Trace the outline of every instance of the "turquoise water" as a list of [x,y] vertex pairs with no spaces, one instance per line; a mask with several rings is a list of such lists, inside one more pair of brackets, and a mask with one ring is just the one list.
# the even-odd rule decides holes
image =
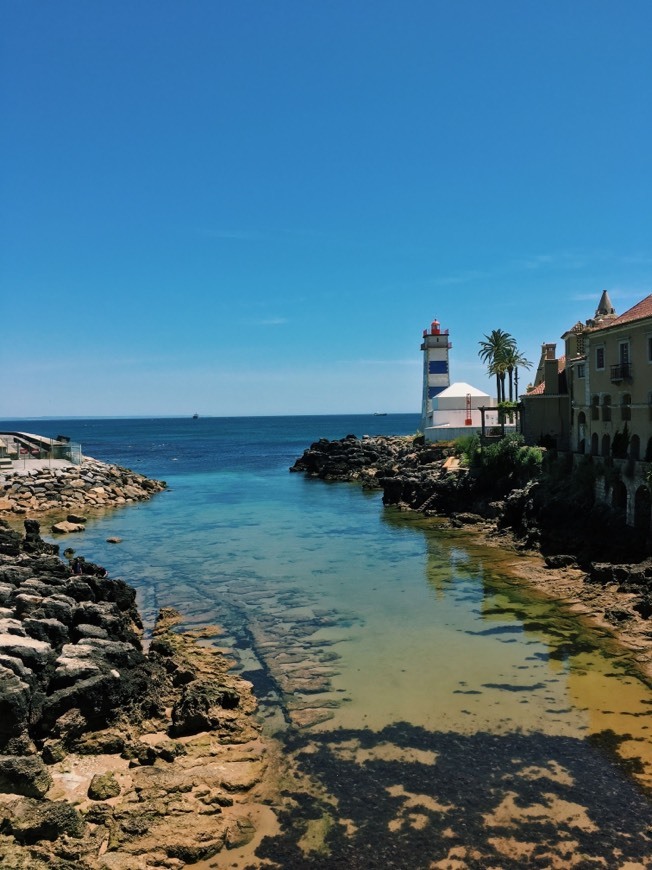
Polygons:
[[[382,508],[381,496],[348,484],[329,484],[287,472],[290,465],[314,439],[355,434],[414,433],[419,419],[411,414],[380,417],[56,421],[2,422],[2,428],[67,435],[82,443],[84,453],[167,481],[170,489],[149,502],[91,519],[84,535],[65,542],[135,585],[148,627],[161,606],[176,606],[187,625],[219,624],[224,631],[215,641],[233,652],[236,667],[255,684],[268,733],[279,733],[288,750],[342,806],[351,796],[337,793],[342,776],[372,792],[375,786],[364,779],[375,764],[388,779],[374,799],[382,817],[386,866],[419,866],[434,854],[445,859],[445,815],[480,819],[473,837],[498,866],[524,866],[525,858],[503,843],[506,800],[525,842],[536,817],[578,848],[592,867],[628,854],[634,866],[647,866],[650,811],[642,790],[652,783],[651,719],[652,692],[639,676],[630,657],[551,602],[532,595],[509,570],[503,553],[476,545],[467,534],[443,529],[434,521]],[[356,836],[330,826],[330,856],[322,866],[368,866],[358,857],[367,837],[379,842],[362,808],[354,806]],[[464,783],[451,795],[449,779],[433,780],[433,771],[444,759],[464,769]],[[410,794],[425,794],[419,812],[427,822],[409,823]],[[319,811],[340,821],[345,816],[325,800]],[[514,809],[529,799],[537,809],[530,814]],[[288,830],[300,830],[306,819],[287,819]],[[548,866],[537,852],[527,853],[534,866]],[[598,807],[592,783],[604,783]],[[417,864],[406,864],[400,848],[408,850]],[[110,535],[123,538],[119,546],[106,543]],[[487,754],[499,765],[487,772]],[[417,834],[425,853],[414,852]]]

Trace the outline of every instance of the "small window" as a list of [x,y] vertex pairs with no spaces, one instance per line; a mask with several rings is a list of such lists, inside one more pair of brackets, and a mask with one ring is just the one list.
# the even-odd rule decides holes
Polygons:
[[576,366],[577,377],[580,378],[584,378],[585,376],[585,364],[580,364]]
[[648,352],[648,361],[652,363],[652,336],[651,336],[647,338]]
[[604,347],[598,347],[596,350],[596,369],[601,370],[605,369],[605,356]]
[[630,350],[629,342],[621,342],[619,345],[619,360],[622,365],[627,365],[629,362],[629,348]]
[[578,334],[576,340],[576,349],[578,355],[583,355],[585,352],[585,338],[583,334]]
[[599,396],[596,395],[592,397],[591,410],[591,420],[599,420],[599,407],[600,401]]

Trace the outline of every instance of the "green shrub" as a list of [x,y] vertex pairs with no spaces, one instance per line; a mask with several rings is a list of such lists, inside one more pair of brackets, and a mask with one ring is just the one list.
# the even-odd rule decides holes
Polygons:
[[509,484],[513,486],[521,484],[540,475],[543,463],[544,452],[541,448],[525,446],[523,436],[515,433],[506,436],[499,441],[484,448],[482,452],[482,476],[486,483],[492,485],[501,481],[504,488]]
[[470,467],[477,463],[480,455],[480,439],[477,434],[460,436],[453,443],[454,454],[459,458],[461,467]]

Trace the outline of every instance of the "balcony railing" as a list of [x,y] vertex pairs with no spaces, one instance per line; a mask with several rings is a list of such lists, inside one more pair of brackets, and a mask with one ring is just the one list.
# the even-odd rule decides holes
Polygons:
[[632,368],[630,363],[619,363],[619,364],[611,366],[611,373],[610,377],[612,382],[623,381],[621,380],[631,379],[632,375]]

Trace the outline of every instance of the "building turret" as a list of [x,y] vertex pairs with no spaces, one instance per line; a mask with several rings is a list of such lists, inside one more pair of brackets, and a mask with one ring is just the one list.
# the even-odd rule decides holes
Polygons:
[[424,354],[423,375],[423,391],[421,421],[421,431],[425,431],[432,414],[432,399],[445,389],[450,386],[449,361],[449,350],[452,346],[449,340],[449,330],[442,331],[439,321],[435,319],[431,324],[430,329],[423,330],[423,341],[420,347]]
[[595,320],[601,320],[606,317],[615,317],[616,313],[615,309],[612,304],[607,290],[604,290],[602,294],[597,308],[595,314]]

